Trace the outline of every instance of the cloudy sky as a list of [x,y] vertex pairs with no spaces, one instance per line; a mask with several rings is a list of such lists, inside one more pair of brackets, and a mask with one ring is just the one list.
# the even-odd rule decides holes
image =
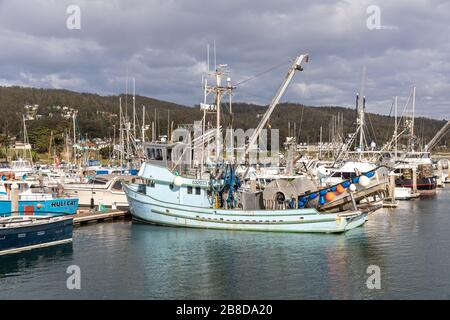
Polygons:
[[[282,101],[298,102],[310,105],[338,105],[353,107],[355,93],[361,89],[362,69],[366,68],[365,92],[369,112],[389,113],[393,96],[398,95],[401,109],[413,86],[417,87],[416,114],[442,119],[450,117],[450,1],[446,0],[312,1],[288,0],[207,0],[0,0],[0,85],[16,85],[59,88],[105,94],[116,94],[125,91],[126,74],[136,79],[136,93],[188,105],[194,105],[202,100],[201,77],[206,68],[206,46],[216,41],[218,63],[229,64],[234,84],[284,62],[282,66],[238,87],[234,100],[264,104],[268,104],[289,67],[290,60],[300,53],[309,52],[310,60],[304,72],[297,74]],[[80,30],[67,28],[67,20],[74,22],[66,11],[69,5],[79,5],[81,26]],[[378,7],[380,25],[375,14]]]

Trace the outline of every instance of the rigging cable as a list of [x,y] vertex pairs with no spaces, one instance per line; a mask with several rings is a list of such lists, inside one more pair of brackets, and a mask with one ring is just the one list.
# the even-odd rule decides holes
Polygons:
[[283,62],[283,63],[278,64],[271,67],[270,68],[255,75],[241,81],[234,85],[237,87],[237,86],[255,79],[278,68],[287,64],[287,62]]

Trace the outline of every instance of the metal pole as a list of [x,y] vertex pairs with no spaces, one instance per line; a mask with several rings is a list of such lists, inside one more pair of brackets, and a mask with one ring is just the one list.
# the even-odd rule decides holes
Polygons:
[[135,78],[133,78],[133,136],[135,140],[136,138],[136,114],[135,103],[136,99],[135,94]]
[[142,122],[142,143],[146,142],[145,141],[145,106],[142,106],[143,113]]
[[395,100],[395,127],[394,131],[395,141],[395,160],[397,160],[398,154],[398,132],[397,115],[397,106],[398,98],[396,95]]

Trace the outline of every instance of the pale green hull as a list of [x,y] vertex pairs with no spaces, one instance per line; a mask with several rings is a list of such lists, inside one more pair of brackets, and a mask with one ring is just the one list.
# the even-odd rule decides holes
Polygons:
[[253,211],[237,209],[227,210],[184,205],[155,199],[152,195],[139,192],[138,185],[129,185],[124,187],[129,204],[131,213],[134,219],[148,223],[167,226],[215,229],[257,231],[286,232],[339,233],[361,226],[367,221],[367,214],[359,211],[344,214],[334,213],[320,213],[313,209],[260,210]]

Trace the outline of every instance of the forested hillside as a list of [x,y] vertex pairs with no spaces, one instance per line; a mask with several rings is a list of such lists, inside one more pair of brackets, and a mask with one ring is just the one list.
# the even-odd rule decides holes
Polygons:
[[[33,146],[40,152],[45,152],[49,143],[50,135],[52,131],[56,144],[62,144],[62,135],[72,129],[72,120],[64,115],[56,106],[74,109],[78,111],[77,131],[80,137],[91,139],[96,137],[101,138],[112,138],[114,130],[114,125],[118,129],[119,96],[103,96],[95,94],[74,92],[66,90],[13,87],[0,87],[0,143],[4,145],[16,138],[21,141],[23,134],[22,115],[26,113],[25,105],[39,105],[35,113],[40,117],[36,120],[27,121],[28,135]],[[329,130],[334,117],[343,113],[344,123],[344,133],[354,132],[356,125],[356,114],[354,109],[333,106],[315,107],[309,107],[297,104],[285,103],[276,108],[270,119],[271,128],[280,128],[280,135],[283,140],[288,133],[288,123],[290,121],[292,133],[295,122],[296,133],[300,138],[299,142],[319,142],[320,126],[323,130],[323,141],[328,141],[330,135]],[[202,118],[202,113],[198,107],[193,108],[141,96],[136,96],[136,106],[139,124],[142,120],[142,105],[146,106],[146,124],[157,119],[157,130],[161,135],[167,132],[168,116],[173,124],[190,124]],[[243,103],[233,103],[233,127],[246,129],[255,127],[267,106],[262,106]],[[366,118],[367,124],[368,140],[374,140],[379,145],[383,144],[392,134],[394,121],[392,117],[368,113]],[[419,141],[428,142],[440,128],[444,125],[444,121],[422,118],[416,118],[416,131]],[[128,99],[122,94],[122,107],[131,117],[132,111],[132,96],[128,95]],[[227,125],[232,119],[227,105],[223,105],[223,123]],[[441,141],[441,145],[450,145],[450,134]],[[211,115],[210,119],[213,123],[216,119]]]

